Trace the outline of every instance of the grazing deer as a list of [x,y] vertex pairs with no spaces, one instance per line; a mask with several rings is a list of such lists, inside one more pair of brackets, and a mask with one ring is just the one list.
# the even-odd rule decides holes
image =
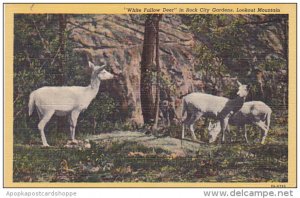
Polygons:
[[224,97],[214,96],[214,95],[197,92],[189,94],[183,97],[182,103],[183,101],[182,118],[186,112],[186,116],[183,120],[182,135],[182,139],[184,139],[185,126],[189,127],[191,131],[193,140],[196,140],[196,137],[194,133],[194,123],[203,116],[211,117],[220,121],[222,134],[222,141],[225,142],[225,131],[227,128],[229,118],[233,113],[238,111],[243,105],[245,101],[246,96],[248,95],[249,89],[249,85],[243,85],[238,81],[239,88],[236,99],[229,99]]
[[112,79],[114,76],[103,68],[107,65],[99,66],[95,66],[93,63],[89,62],[89,66],[92,70],[91,81],[90,85],[85,87],[77,86],[48,87],[43,87],[31,92],[28,106],[29,108],[29,116],[31,115],[35,106],[40,120],[38,126],[41,136],[42,142],[45,147],[49,146],[45,136],[44,129],[46,125],[53,115],[61,116],[68,115],[69,119],[70,129],[70,136],[73,143],[77,143],[77,140],[75,138],[75,130],[77,122],[78,117],[81,111],[87,109],[92,100],[95,98],[98,92],[101,80],[105,80]]
[[[246,128],[246,124],[252,124],[256,125],[262,129],[263,131],[261,142],[261,144],[264,144],[270,127],[270,123],[272,111],[270,107],[264,103],[260,101],[253,101],[249,102],[245,102],[241,109],[233,115],[231,116],[229,120],[229,124],[227,129],[229,132],[229,125],[238,126],[238,128],[239,132],[242,127],[244,131],[244,136],[247,143],[248,143],[248,140]],[[213,124],[209,123],[208,132],[209,130],[209,142],[211,143],[215,141],[217,137],[221,130],[220,122],[217,122]]]

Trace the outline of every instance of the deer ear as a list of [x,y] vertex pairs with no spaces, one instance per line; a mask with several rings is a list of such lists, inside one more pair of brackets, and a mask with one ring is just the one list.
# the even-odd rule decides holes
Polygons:
[[212,126],[212,125],[210,120],[208,128],[210,129]]
[[89,68],[94,69],[95,65],[91,62],[89,60],[88,64],[89,62]]
[[237,83],[240,87],[242,84],[243,83],[240,83],[237,79]]
[[101,66],[100,65],[99,70],[104,70],[104,69],[106,66],[106,64],[105,64]]

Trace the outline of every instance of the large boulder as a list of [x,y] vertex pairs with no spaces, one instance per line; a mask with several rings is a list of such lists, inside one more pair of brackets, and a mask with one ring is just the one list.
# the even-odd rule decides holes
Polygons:
[[[119,79],[112,84],[103,87],[108,88],[110,92],[120,103],[120,111],[123,119],[139,125],[143,123],[143,119],[140,101],[140,66],[143,43],[144,20],[141,15],[74,15],[69,19],[68,28],[70,32],[69,37],[75,44],[75,52],[86,55],[96,63],[100,63],[104,58],[115,74],[119,74]],[[163,19],[160,24],[160,62],[162,74],[164,81],[164,87],[167,97],[176,98],[187,93],[201,88],[201,82],[193,77],[194,63],[192,51],[195,41],[193,36],[182,22],[180,16],[176,15],[164,15]]]

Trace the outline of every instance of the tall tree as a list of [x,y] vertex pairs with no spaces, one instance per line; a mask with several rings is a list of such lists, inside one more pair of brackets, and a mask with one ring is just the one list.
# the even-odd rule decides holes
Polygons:
[[155,119],[153,129],[156,130],[158,126],[159,113],[160,109],[159,110],[160,104],[160,75],[161,71],[159,59],[159,21],[161,20],[162,16],[163,15],[159,15],[159,19],[157,23],[155,28],[156,30],[156,48],[155,46],[156,52],[156,62],[155,60],[156,66],[156,90],[155,107]]
[[58,53],[59,51],[59,57],[58,72],[58,76],[57,81],[58,79],[58,84],[63,85],[64,85],[65,81],[64,72],[64,68],[66,64],[66,54],[65,50],[66,46],[66,15],[64,14],[60,14],[59,17],[59,46],[60,44],[59,48]]
[[[66,15],[64,14],[60,14],[59,17],[59,30],[58,34],[59,44],[59,48],[57,52],[58,54],[59,52],[58,61],[59,62],[57,65],[57,75],[56,77],[57,83],[59,86],[63,86],[65,83],[64,67],[66,66]],[[66,129],[66,117],[58,117],[57,120],[57,131],[65,131]]]
[[143,45],[141,64],[141,79],[140,86],[141,102],[142,112],[145,124],[150,124],[152,119],[154,119],[155,113],[153,97],[152,84],[152,77],[154,54],[155,45],[156,37],[156,31],[157,33],[156,27],[158,27],[158,25],[159,21],[161,17],[162,16],[153,14],[151,15],[147,15],[145,22],[144,40]]

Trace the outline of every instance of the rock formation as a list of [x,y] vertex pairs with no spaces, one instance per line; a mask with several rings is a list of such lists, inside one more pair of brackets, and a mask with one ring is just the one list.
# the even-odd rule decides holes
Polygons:
[[[140,102],[140,64],[143,41],[144,21],[141,15],[74,15],[69,18],[67,29],[70,31],[69,37],[75,44],[74,51],[79,54],[88,56],[93,61],[98,64],[105,59],[113,73],[120,75],[118,80],[106,87],[111,93],[120,103],[120,111],[124,119],[134,124],[138,125],[143,124],[143,120]],[[176,100],[178,97],[194,90],[202,90],[201,85],[203,84],[200,80],[194,79],[194,63],[192,51],[195,41],[193,36],[182,22],[180,16],[176,15],[164,15],[163,19],[160,24],[160,63],[164,83],[165,97],[170,97]]]

